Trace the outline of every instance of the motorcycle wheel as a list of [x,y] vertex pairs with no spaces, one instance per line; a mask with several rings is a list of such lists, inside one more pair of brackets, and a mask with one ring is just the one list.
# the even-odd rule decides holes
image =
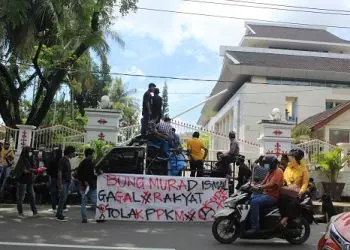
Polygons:
[[214,222],[212,226],[212,232],[215,239],[219,242],[223,244],[229,244],[235,241],[238,237],[239,233],[238,228],[235,222],[232,223],[232,220],[228,217],[218,217]]
[[310,225],[306,219],[304,218],[300,218],[300,222],[291,222],[291,226],[287,226],[287,231],[290,230],[301,230],[301,235],[296,236],[295,234],[291,233],[288,232],[286,235],[286,240],[290,243],[294,245],[300,245],[306,242],[308,239],[310,235]]

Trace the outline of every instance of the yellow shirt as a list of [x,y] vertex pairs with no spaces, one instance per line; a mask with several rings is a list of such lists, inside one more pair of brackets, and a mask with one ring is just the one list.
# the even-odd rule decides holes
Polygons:
[[191,138],[193,139],[188,140],[187,145],[187,150],[189,150],[191,155],[194,160],[203,160],[204,156],[202,149],[205,150],[206,148],[202,140],[195,138]]
[[7,150],[3,148],[1,152],[2,165],[4,166],[8,166],[7,165],[6,157],[10,157],[11,158],[12,156],[12,162],[14,158],[14,154],[12,150],[10,149]]
[[292,167],[290,163],[288,165],[284,172],[284,180],[288,186],[291,185],[295,185],[299,187],[301,192],[303,193],[307,191],[309,180],[309,174],[308,170],[306,166],[306,162],[302,160],[301,164],[296,167]]

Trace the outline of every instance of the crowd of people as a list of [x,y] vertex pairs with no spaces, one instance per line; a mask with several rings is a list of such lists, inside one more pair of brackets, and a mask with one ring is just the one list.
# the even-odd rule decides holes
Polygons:
[[[53,213],[58,220],[65,221],[64,212],[68,212],[67,205],[67,198],[73,184],[78,182],[78,187],[81,198],[81,213],[82,223],[87,223],[87,206],[89,199],[95,208],[97,200],[96,188],[97,190],[97,177],[95,174],[95,170],[93,158],[94,150],[90,148],[85,149],[85,158],[73,172],[70,159],[75,157],[75,147],[69,146],[64,149],[64,153],[60,148],[54,149],[50,156],[44,159],[47,173],[50,178],[49,185],[51,201],[51,209],[48,211]],[[26,146],[22,148],[21,153],[17,162],[14,167],[12,166],[14,158],[14,154],[10,147],[9,143],[5,142],[4,147],[0,143],[1,168],[0,166],[2,185],[2,195],[6,185],[6,180],[10,175],[13,168],[13,175],[16,181],[16,195],[18,216],[24,219],[23,204],[26,194],[34,217],[39,216],[35,198],[34,185],[35,176],[38,172],[38,168],[35,164],[32,151],[30,147]]]

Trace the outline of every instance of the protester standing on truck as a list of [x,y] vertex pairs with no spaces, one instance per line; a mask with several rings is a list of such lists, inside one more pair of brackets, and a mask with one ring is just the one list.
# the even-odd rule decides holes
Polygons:
[[[200,136],[199,132],[194,132],[192,136],[192,139],[188,140],[187,145],[187,150],[190,157],[190,161],[191,177],[202,177],[203,175],[204,169],[204,165],[203,160],[207,157],[208,151],[203,142],[199,137]],[[203,153],[204,150],[204,155]]]
[[149,86],[148,90],[144,93],[143,97],[143,101],[142,114],[143,118],[141,120],[141,134],[146,136],[148,124],[152,116],[152,108],[153,102],[152,100],[153,96],[152,96],[155,90],[156,86],[154,83],[150,83]]
[[159,88],[155,88],[154,93],[152,105],[152,114],[151,119],[156,121],[156,123],[159,123],[161,118],[162,118],[162,108],[163,102],[162,97],[159,96],[160,91]]

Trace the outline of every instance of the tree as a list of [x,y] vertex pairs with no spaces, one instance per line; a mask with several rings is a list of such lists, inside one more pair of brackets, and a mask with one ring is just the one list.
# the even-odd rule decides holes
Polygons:
[[27,89],[32,85],[35,78],[39,79],[32,105],[25,123],[37,126],[41,124],[49,110],[56,94],[62,84],[77,85],[81,84],[77,79],[82,79],[82,75],[80,69],[88,66],[91,62],[90,49],[94,50],[100,58],[102,65],[107,65],[106,55],[110,49],[106,41],[106,36],[110,36],[123,46],[123,42],[117,34],[109,29],[112,23],[114,6],[118,5],[121,14],[125,15],[130,11],[136,10],[136,4],[138,0],[87,0],[83,1],[71,0],[44,0],[40,1],[26,0],[1,0],[0,6],[0,113],[5,123],[10,126],[22,123],[20,105],[21,98]]
[[80,113],[83,117],[85,114],[84,108],[97,108],[100,100],[101,102],[101,97],[108,94],[108,86],[111,84],[112,80],[110,73],[110,66],[104,67],[93,64],[91,77],[93,79],[87,79],[85,83],[81,85],[82,87],[81,91],[75,94],[74,98]]
[[169,116],[169,112],[168,95],[168,87],[166,81],[163,87],[162,94],[163,103],[162,112],[163,116]]
[[113,103],[113,107],[117,110],[118,110],[122,112],[122,125],[127,126],[136,124],[139,116],[139,107],[137,103],[134,98],[130,97],[131,92],[132,93],[136,91],[134,90],[127,90],[126,86],[123,83],[121,78],[116,78],[114,82],[112,84],[109,89],[109,93],[110,99]]

